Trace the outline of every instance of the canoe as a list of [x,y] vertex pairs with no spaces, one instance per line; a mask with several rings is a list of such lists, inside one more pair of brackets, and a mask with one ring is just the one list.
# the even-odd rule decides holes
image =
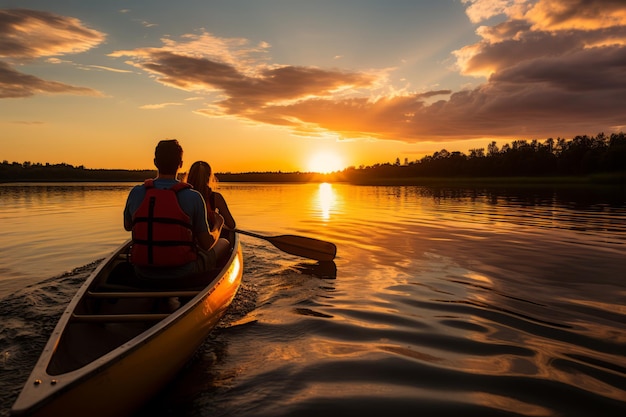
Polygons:
[[221,318],[232,301],[240,285],[243,271],[243,260],[238,234],[232,232],[228,237],[231,244],[230,254],[220,261],[213,271],[180,280],[159,280],[158,288],[136,278],[127,257],[130,241],[123,244],[97,267],[78,291],[64,311],[11,411],[13,416],[127,416],[136,411],[166,385],[189,360]]

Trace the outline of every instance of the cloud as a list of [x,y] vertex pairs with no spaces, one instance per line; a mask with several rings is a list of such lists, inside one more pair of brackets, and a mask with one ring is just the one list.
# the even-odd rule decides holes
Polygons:
[[157,109],[161,109],[170,106],[179,106],[183,104],[181,103],[170,102],[168,103],[151,104],[140,106],[141,109],[153,110]]
[[[77,87],[54,81],[48,81],[16,71],[14,63],[31,61],[43,57],[53,57],[84,52],[100,44],[105,38],[104,34],[85,27],[78,19],[42,11],[19,9],[2,9],[0,13],[0,58],[4,59],[0,63],[0,98],[28,97],[38,93],[56,94],[60,93],[90,95],[100,95],[100,93],[86,87]],[[62,62],[57,58],[48,58],[49,62]]]
[[257,47],[249,47],[245,41],[240,39],[220,39],[204,33],[198,36],[187,35],[181,44],[168,39],[164,41],[165,45],[161,48],[142,48],[130,51],[116,51],[110,55],[114,57],[130,57],[130,64],[153,75],[157,81],[165,85],[189,91],[199,90],[218,91],[227,97],[219,105],[230,114],[243,114],[256,111],[263,106],[324,96],[331,96],[344,89],[370,87],[374,81],[374,77],[367,74],[322,69],[309,67],[266,65],[263,58],[257,58],[253,56],[263,52],[268,45],[262,44]]
[[110,67],[97,65],[89,65],[85,67],[87,68],[91,68],[108,71],[110,72],[123,73],[132,73],[132,71],[128,70],[124,70]]
[[541,0],[508,2],[512,7],[498,10],[510,19],[490,27],[481,27],[477,32],[483,40],[455,52],[460,70],[463,74],[489,77],[485,84],[471,92],[454,94],[446,105],[451,115],[456,103],[461,109],[465,102],[474,102],[477,106],[468,113],[483,123],[466,121],[475,133],[512,135],[525,133],[540,136],[591,133],[622,128],[626,121],[626,103],[623,99],[626,88],[626,3],[620,0]]
[[597,0],[593,1],[587,0],[544,0],[531,7],[525,17],[534,23],[533,28],[537,30],[586,30],[612,28],[626,26],[626,6],[623,0]]
[[252,45],[244,39],[223,39],[205,32],[182,37],[178,40],[165,38],[160,48],[142,48],[112,53],[112,57],[127,57],[128,63],[148,73],[159,83],[188,91],[207,91],[215,93],[211,104],[195,112],[212,117],[235,117],[261,123],[287,127],[296,132],[313,135],[325,131],[336,132],[347,139],[360,137],[397,140],[409,142],[486,138],[527,138],[568,137],[580,134],[594,134],[622,129],[626,123],[626,22],[626,4],[621,0],[463,0],[469,19],[478,25],[479,41],[453,52],[459,73],[484,80],[475,88],[458,91],[442,90],[410,92],[389,86],[391,68],[372,71],[352,71],[272,64],[268,56],[270,44]]
[[462,0],[462,4],[469,4],[466,10],[466,12],[471,22],[478,23],[499,15],[510,15],[520,11],[518,8],[523,7],[525,1],[507,0]]
[[100,93],[91,89],[83,87],[77,87],[58,82],[43,80],[37,77],[16,71],[9,65],[0,61],[0,99],[5,98],[20,98],[32,96],[39,93],[56,94],[62,93],[69,94],[100,96]]
[[100,44],[105,38],[103,33],[84,27],[78,19],[41,11],[21,9],[6,9],[0,11],[0,57],[22,59],[38,58],[44,56],[54,56],[84,52]]
[[129,56],[136,67],[146,69],[143,63],[155,57],[166,57],[166,55],[189,58],[194,58],[200,61],[214,62],[230,66],[239,72],[252,77],[270,59],[265,55],[271,46],[266,42],[261,42],[257,45],[250,45],[246,39],[240,38],[221,38],[203,31],[198,34],[187,34],[182,36],[180,42],[166,37],[162,39],[163,44],[162,48],[139,48],[127,51],[122,50],[111,53],[111,57]]

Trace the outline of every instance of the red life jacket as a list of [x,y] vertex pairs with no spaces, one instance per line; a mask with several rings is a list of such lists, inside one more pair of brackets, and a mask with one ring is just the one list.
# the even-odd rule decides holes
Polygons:
[[177,191],[192,187],[186,183],[178,183],[169,189],[156,189],[152,179],[148,179],[144,183],[146,194],[140,206],[133,216],[131,262],[138,266],[182,266],[196,259],[196,248],[190,218],[181,208],[177,198]]

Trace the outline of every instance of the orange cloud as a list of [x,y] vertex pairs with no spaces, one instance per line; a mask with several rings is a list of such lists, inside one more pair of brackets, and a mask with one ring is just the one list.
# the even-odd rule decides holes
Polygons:
[[535,30],[589,30],[602,29],[626,26],[626,6],[623,0],[540,0],[527,13],[525,17],[532,23]]
[[78,19],[41,11],[21,9],[9,9],[0,11],[0,57],[5,57],[23,59],[36,58],[44,56],[54,56],[84,52],[100,44],[105,38],[103,33],[84,27]]
[[511,16],[520,13],[526,6],[524,0],[460,0],[464,4],[468,4],[466,12],[471,22],[476,23],[481,22],[496,16],[503,15]]
[[88,88],[71,86],[63,83],[43,80],[37,77],[19,72],[7,61],[26,61],[42,57],[55,56],[84,52],[100,44],[105,38],[103,33],[84,27],[78,19],[41,11],[21,9],[6,9],[0,11],[0,58],[4,58],[6,62],[0,61],[0,98],[28,97],[38,93],[49,93],[53,94],[62,93],[92,95],[101,95],[96,91]]

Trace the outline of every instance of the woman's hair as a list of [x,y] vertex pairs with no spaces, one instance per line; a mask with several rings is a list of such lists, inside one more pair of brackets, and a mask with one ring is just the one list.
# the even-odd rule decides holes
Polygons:
[[201,193],[207,203],[213,186],[216,184],[216,179],[213,174],[210,166],[207,162],[201,161],[196,161],[191,166],[187,175],[186,182],[192,185],[194,189]]

